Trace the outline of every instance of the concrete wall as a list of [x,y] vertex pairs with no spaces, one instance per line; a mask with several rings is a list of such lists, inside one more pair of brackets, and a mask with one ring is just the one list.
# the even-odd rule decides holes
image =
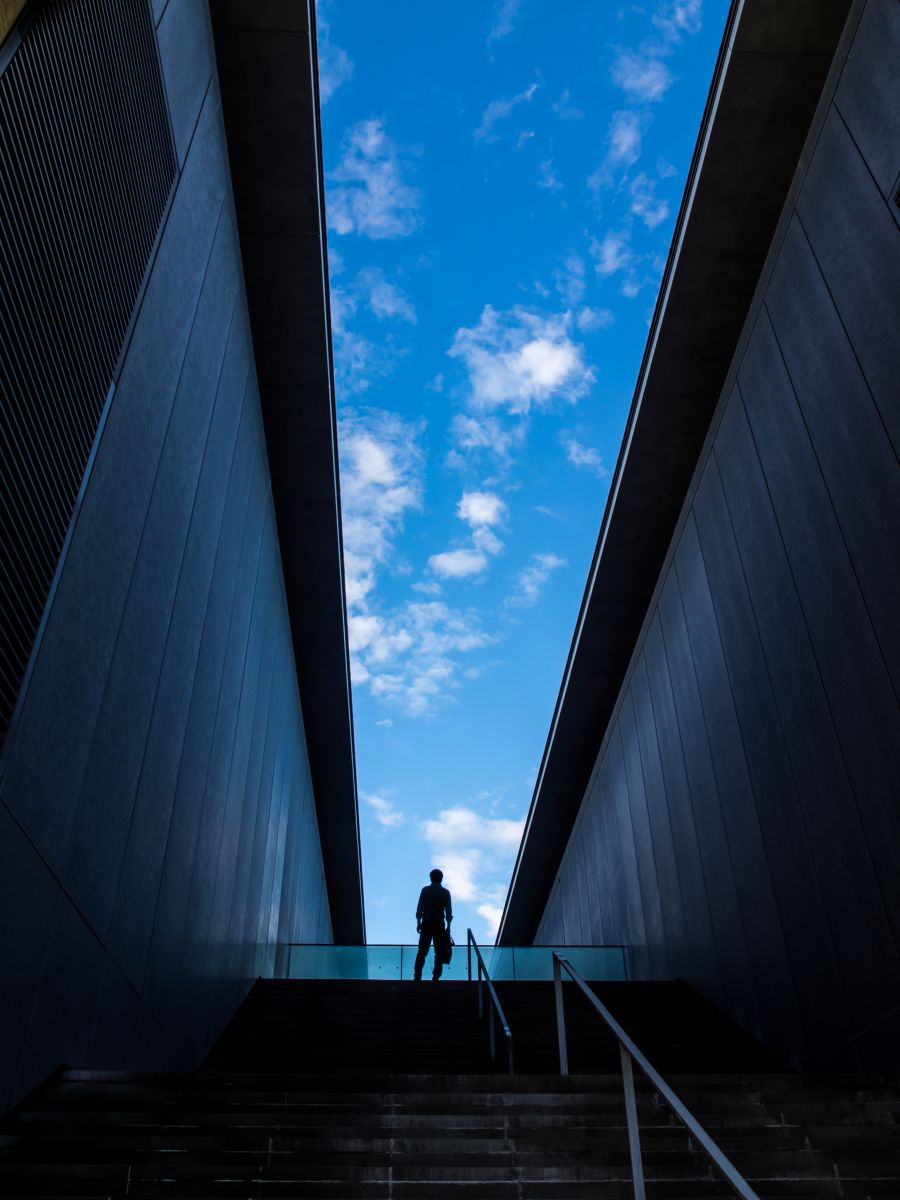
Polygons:
[[286,605],[206,6],[198,0],[170,0],[153,5],[180,169],[178,183],[83,495],[28,685],[0,760],[0,1111],[61,1064],[168,1067],[196,1062],[220,1030],[252,979],[272,965],[275,941],[330,941],[331,929]]
[[896,325],[900,304],[900,107],[895,67],[900,58],[900,2],[868,0],[804,175],[799,176],[667,560],[539,930],[536,942],[630,942],[637,976],[681,976],[795,1063],[839,1069],[900,1067],[900,623],[897,618],[900,592],[900,343]]

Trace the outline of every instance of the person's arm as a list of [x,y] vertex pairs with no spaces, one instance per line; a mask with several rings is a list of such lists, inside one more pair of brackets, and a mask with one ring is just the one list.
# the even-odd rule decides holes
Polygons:
[[452,908],[452,900],[449,891],[445,889],[446,896],[445,907],[446,918],[448,929],[453,919]]
[[423,914],[423,900],[424,888],[420,893],[416,913],[417,932],[421,933]]

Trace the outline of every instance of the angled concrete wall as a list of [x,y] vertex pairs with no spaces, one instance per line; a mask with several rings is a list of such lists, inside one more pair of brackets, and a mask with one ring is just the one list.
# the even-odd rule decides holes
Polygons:
[[0,761],[0,1031],[0,1111],[60,1065],[172,1067],[198,1061],[255,977],[271,967],[277,941],[331,941],[331,927],[279,551],[206,4],[196,0],[172,0],[152,6],[181,172],[91,468],[33,669]]
[[894,0],[868,0],[798,190],[792,197],[626,679],[540,926],[536,942],[629,942],[637,976],[681,976],[796,1064],[833,1069],[900,1067],[900,626],[897,616],[900,587],[900,342],[896,328],[900,306],[900,108],[895,77],[900,54],[900,5]]

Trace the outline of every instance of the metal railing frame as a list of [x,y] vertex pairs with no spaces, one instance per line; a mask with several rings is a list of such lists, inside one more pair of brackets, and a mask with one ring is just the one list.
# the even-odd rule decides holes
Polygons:
[[759,1200],[758,1196],[679,1098],[633,1042],[582,977],[563,955],[553,952],[553,973],[561,1075],[569,1075],[563,1002],[562,969],[566,971],[602,1018],[618,1041],[622,1068],[627,1125],[635,1200],[646,1200],[633,1071],[633,1061],[642,1070],[737,1194],[747,1200]]
[[494,986],[485,964],[480,950],[471,929],[467,929],[467,954],[468,980],[472,982],[472,950],[474,949],[477,962],[477,999],[479,1020],[485,1016],[485,1009],[483,997],[483,988],[486,983],[490,1003],[487,1014],[491,1057],[492,1061],[496,1059],[495,1013],[506,1041],[509,1074],[514,1074],[513,1036]]

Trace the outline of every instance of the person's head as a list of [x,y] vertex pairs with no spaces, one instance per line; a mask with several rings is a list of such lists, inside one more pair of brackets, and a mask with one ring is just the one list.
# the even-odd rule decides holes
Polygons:
[[443,878],[443,874],[441,870],[434,868],[430,873],[430,879],[433,884],[440,884]]

